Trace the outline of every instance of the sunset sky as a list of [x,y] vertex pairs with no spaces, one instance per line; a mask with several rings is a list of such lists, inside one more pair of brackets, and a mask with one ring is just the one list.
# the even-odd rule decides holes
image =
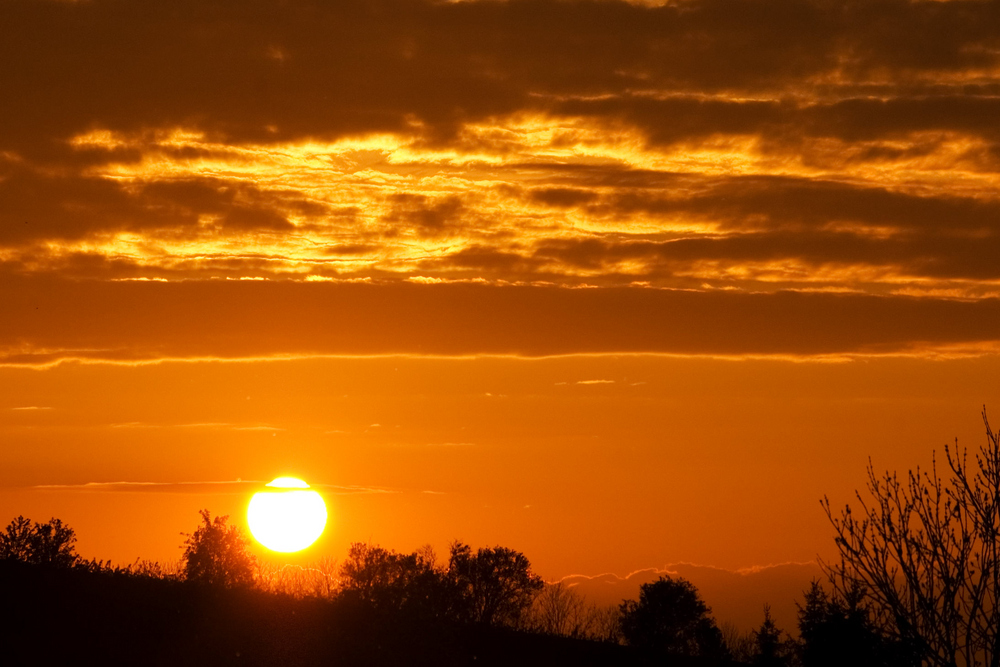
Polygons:
[[869,455],[878,470],[925,465],[953,439],[974,447],[984,440],[980,409],[1000,416],[1000,4],[988,1],[686,0],[665,3],[557,0],[313,0],[9,0],[0,13],[0,519],[59,517],[75,528],[85,557],[174,560],[203,507],[242,522],[251,491],[279,474],[301,476],[327,497],[332,523],[308,557],[343,557],[349,542],[369,541],[406,552],[428,542],[443,554],[451,540],[520,549],[544,577],[616,575],[681,563],[731,570],[807,562],[836,553],[819,498],[843,504],[862,486]]

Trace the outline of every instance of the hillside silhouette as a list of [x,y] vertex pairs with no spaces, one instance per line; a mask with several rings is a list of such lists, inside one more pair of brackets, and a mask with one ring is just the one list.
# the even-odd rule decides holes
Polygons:
[[[9,561],[0,562],[0,590],[4,591],[5,622],[0,629],[5,665],[213,665],[313,665],[330,664],[368,666],[411,665],[653,665],[646,655],[627,646],[526,632],[494,626],[425,619],[378,609],[353,599],[302,599],[250,589],[232,588],[111,572],[96,572],[81,568],[54,568]],[[677,665],[701,665],[703,661],[679,659]]]

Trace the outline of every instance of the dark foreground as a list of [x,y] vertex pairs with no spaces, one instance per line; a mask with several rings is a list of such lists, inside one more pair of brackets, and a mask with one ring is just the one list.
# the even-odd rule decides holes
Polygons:
[[[362,606],[317,600],[299,600],[252,591],[219,590],[174,581],[71,570],[47,569],[20,563],[0,562],[0,665],[162,665],[171,667],[237,665],[299,666],[318,665],[397,667],[409,665],[544,666],[578,665],[585,667],[662,665],[623,646],[498,629],[379,615]],[[703,664],[699,661],[677,660],[669,663],[681,667]]]

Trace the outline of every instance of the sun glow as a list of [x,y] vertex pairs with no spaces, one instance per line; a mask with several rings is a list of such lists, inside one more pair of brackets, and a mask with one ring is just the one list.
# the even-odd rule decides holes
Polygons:
[[254,494],[249,504],[247,516],[250,531],[255,539],[270,550],[286,553],[299,551],[313,544],[323,532],[328,518],[326,505],[319,493],[312,489],[302,480],[291,477],[279,477],[266,485],[268,489]]

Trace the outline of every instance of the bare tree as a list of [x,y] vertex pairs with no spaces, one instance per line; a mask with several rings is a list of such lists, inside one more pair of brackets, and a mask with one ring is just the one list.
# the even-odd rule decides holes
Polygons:
[[1000,486],[1000,441],[989,425],[984,407],[983,416],[988,441],[975,453],[975,467],[969,467],[968,452],[957,445],[944,448],[951,475],[940,477],[935,460],[929,471],[910,471],[902,480],[896,473],[877,475],[869,460],[868,475],[869,500],[855,493],[861,510],[855,514],[849,504],[837,515],[826,498],[821,502],[835,530],[840,561],[822,564],[837,595],[846,596],[853,590],[863,590],[870,601],[875,624],[887,637],[900,643],[918,663],[937,666],[1000,667]]
[[585,598],[564,583],[558,582],[553,584],[547,584],[540,594],[535,598],[530,614],[531,618],[529,625],[534,629],[544,633],[571,636],[586,636],[590,620]]
[[741,631],[737,626],[730,622],[724,622],[719,626],[725,644],[729,650],[734,662],[750,664],[754,658],[755,654],[756,643],[755,636],[753,631]]
[[617,644],[623,643],[624,639],[621,626],[621,617],[619,605],[615,604],[601,606],[595,605],[590,606],[587,612],[587,627],[586,638],[599,641]]

